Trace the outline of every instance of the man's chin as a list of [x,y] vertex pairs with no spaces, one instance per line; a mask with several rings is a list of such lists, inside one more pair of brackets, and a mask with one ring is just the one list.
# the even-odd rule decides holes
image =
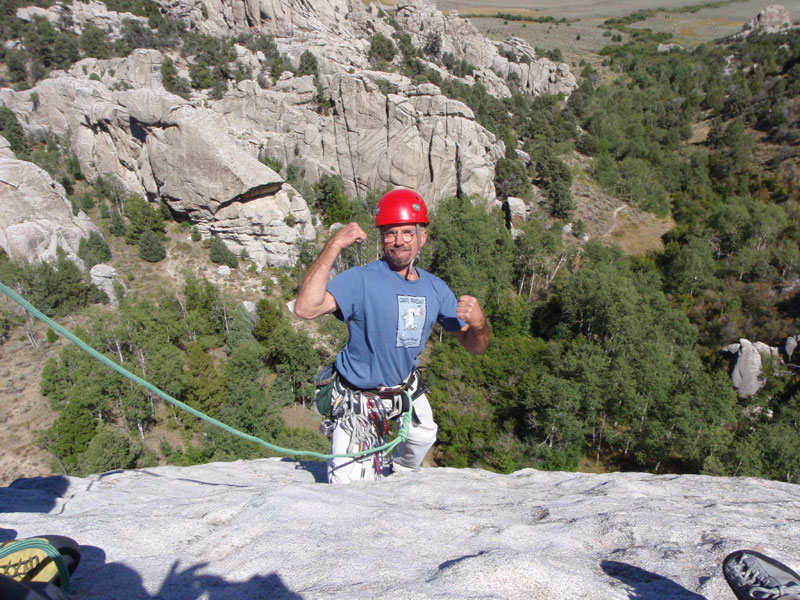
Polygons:
[[389,253],[386,254],[386,259],[389,264],[393,270],[401,270],[407,267],[411,264],[411,259],[406,254],[401,258],[393,255]]

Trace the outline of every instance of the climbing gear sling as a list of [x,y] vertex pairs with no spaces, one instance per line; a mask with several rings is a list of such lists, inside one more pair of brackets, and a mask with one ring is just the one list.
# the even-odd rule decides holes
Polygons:
[[[387,445],[387,437],[391,435],[390,422],[397,422],[405,415],[410,415],[412,401],[428,391],[428,389],[416,368],[401,385],[393,387],[381,387],[370,389],[360,389],[353,386],[334,370],[321,373],[332,380],[328,383],[329,393],[328,411],[320,426],[320,432],[332,439],[334,430],[339,428],[349,436],[346,453],[361,453]],[[357,458],[356,462],[371,463],[377,479],[381,476],[384,468],[391,468],[392,462],[391,455],[380,450],[376,450],[367,455]],[[362,464],[362,469],[366,469],[366,464]]]

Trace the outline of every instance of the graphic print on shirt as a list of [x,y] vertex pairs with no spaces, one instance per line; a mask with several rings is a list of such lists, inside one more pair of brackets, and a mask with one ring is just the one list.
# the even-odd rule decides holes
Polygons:
[[411,348],[420,346],[426,318],[426,297],[422,296],[414,296],[398,295],[398,319],[396,347],[400,347]]

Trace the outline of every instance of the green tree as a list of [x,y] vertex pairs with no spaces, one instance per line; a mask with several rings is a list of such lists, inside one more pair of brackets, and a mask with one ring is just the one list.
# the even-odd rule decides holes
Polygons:
[[112,255],[107,243],[99,233],[91,231],[88,238],[81,238],[77,254],[84,262],[86,269],[90,270],[94,265],[109,261]]
[[147,229],[141,233],[138,243],[139,245],[139,257],[148,262],[158,262],[162,260],[166,257],[166,251],[163,243],[158,235],[151,230]]
[[299,64],[296,74],[297,76],[312,75],[317,78],[318,74],[318,69],[317,60],[314,54],[307,50],[300,55]]
[[107,301],[105,294],[87,282],[85,274],[67,257],[63,250],[58,248],[56,261],[37,264],[26,264],[22,266],[21,273],[22,293],[37,308],[49,316],[61,316],[75,312],[90,303]]
[[532,188],[525,167],[520,161],[503,158],[497,162],[495,170],[495,185],[499,198],[503,200],[510,196],[525,198],[529,198]]
[[210,259],[213,263],[218,264],[226,265],[231,268],[236,268],[238,265],[238,260],[235,254],[229,250],[223,241],[218,236],[214,236],[211,238],[210,251]]
[[256,322],[252,331],[253,336],[261,343],[268,343],[272,335],[276,328],[283,320],[281,307],[266,299],[260,299],[257,304],[256,309]]
[[114,208],[110,210],[110,226],[109,231],[112,235],[117,236],[121,236],[125,235],[126,229],[125,223],[123,218],[117,209]]
[[175,65],[171,58],[165,57],[162,62],[161,69],[162,83],[165,89],[169,92],[180,96],[184,98],[188,98],[191,88],[190,84],[186,79],[179,76]]
[[692,237],[687,243],[681,246],[671,259],[666,269],[668,289],[677,294],[687,294],[691,296],[706,289],[714,281],[715,262],[713,258],[712,251],[707,242],[698,237]]
[[17,119],[15,113],[8,108],[4,106],[0,108],[0,133],[9,142],[11,149],[17,157],[22,160],[26,160],[30,152],[30,147],[24,132]]
[[334,175],[323,174],[315,185],[316,198],[317,204],[322,210],[324,214],[324,223],[327,227],[336,222],[343,223],[349,222],[353,216],[351,204],[344,190],[344,184],[340,176]]
[[370,45],[369,56],[374,60],[380,60],[388,62],[391,62],[396,54],[396,47],[392,41],[379,32],[376,32],[370,39]]
[[107,33],[92,24],[88,24],[84,29],[80,37],[80,46],[86,56],[101,59],[109,59],[111,56],[111,41]]
[[128,219],[128,224],[125,230],[125,242],[132,245],[139,243],[139,238],[144,231],[150,231],[156,233],[161,233],[164,229],[164,217],[162,212],[159,207],[152,206],[143,198],[136,195],[131,195],[125,202],[124,210],[125,215]]
[[184,396],[188,405],[212,417],[218,417],[223,403],[224,393],[224,378],[218,371],[214,363],[214,359],[204,351],[201,345],[196,342],[190,342],[186,348],[186,359],[183,380],[184,390]]
[[185,300],[182,305],[182,311],[185,316],[182,323],[186,336],[191,340],[198,341],[205,349],[220,346],[223,340],[221,336],[226,326],[226,310],[225,302],[218,289],[205,278],[199,279],[187,274],[185,278],[184,296]]
[[313,341],[303,329],[295,330],[288,321],[282,320],[276,327],[269,338],[264,344],[267,349],[267,361],[274,369],[279,377],[288,382],[295,399],[304,403],[310,401],[314,393],[314,376],[319,365],[320,358],[313,345]]
[[253,335],[254,324],[253,319],[245,308],[243,304],[239,304],[234,312],[233,317],[228,328],[228,333],[226,337],[226,351],[229,355],[239,344],[256,341]]
[[51,426],[38,438],[40,446],[49,451],[56,459],[66,474],[79,475],[77,463],[79,455],[86,450],[96,431],[97,424],[90,413],[76,406],[67,406],[59,415]]
[[455,197],[442,201],[430,223],[430,237],[433,254],[431,264],[431,271],[446,281],[456,295],[467,294],[474,295],[489,314],[496,307],[505,289],[511,285],[513,258],[513,245],[510,234],[505,226],[503,214],[498,209],[489,213],[484,206],[474,205],[466,198]]
[[574,199],[573,199],[570,186],[563,180],[559,179],[547,186],[546,193],[550,213],[553,217],[561,219],[568,219],[572,213],[576,206]]
[[99,424],[96,433],[85,449],[77,458],[78,471],[83,475],[106,472],[116,469],[125,469],[135,466],[135,455],[132,451],[129,437],[123,433],[106,424]]

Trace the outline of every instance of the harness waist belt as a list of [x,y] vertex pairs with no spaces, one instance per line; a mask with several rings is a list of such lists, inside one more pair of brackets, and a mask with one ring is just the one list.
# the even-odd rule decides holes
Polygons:
[[353,385],[343,376],[339,373],[338,377],[343,386],[353,391],[359,391],[376,395],[384,399],[391,399],[407,390],[412,396],[421,389],[427,391],[417,370],[415,368],[412,372],[402,384],[392,387],[380,387],[367,389],[363,389]]

